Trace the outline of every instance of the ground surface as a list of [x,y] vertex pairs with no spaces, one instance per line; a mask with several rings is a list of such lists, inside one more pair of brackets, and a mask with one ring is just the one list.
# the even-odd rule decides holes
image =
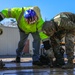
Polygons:
[[0,71],[0,75],[75,75],[75,68],[71,69],[66,69],[56,68],[42,67],[37,67],[36,65],[36,67],[32,65],[32,58],[21,58],[21,63],[11,63],[12,60],[15,60],[15,58],[0,58],[0,60],[2,60],[5,64],[4,69],[1,69]]

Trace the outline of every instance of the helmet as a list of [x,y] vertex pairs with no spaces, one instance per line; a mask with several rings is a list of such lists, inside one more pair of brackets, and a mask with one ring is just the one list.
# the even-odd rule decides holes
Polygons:
[[30,9],[28,10],[26,10],[24,14],[24,18],[28,19],[29,18],[36,16],[36,12],[34,10]]
[[35,11],[31,9],[27,10],[26,10],[24,14],[24,18],[25,18],[28,24],[32,24],[36,22],[38,19],[38,18]]
[[43,24],[42,30],[46,35],[51,36],[54,34],[55,30],[55,26],[53,21],[45,21]]

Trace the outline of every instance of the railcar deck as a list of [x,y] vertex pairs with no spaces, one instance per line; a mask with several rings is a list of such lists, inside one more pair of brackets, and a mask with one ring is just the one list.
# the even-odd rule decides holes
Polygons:
[[10,62],[16,58],[0,58],[0,60],[2,60],[5,64],[4,68],[2,69],[0,69],[0,75],[75,75],[75,68],[71,69],[67,69],[55,68],[51,68],[47,66],[41,67],[37,66],[33,66],[32,63],[32,58],[30,57],[25,58],[27,57],[23,58],[21,58],[21,63],[16,63]]

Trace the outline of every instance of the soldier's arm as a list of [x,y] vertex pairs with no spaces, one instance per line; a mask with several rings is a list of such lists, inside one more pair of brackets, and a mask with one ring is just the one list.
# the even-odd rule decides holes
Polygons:
[[66,18],[61,18],[60,23],[60,27],[64,27],[62,28],[69,30],[75,29],[75,23],[70,20]]
[[69,17],[65,16],[61,17],[59,14],[58,16],[54,17],[54,21],[57,23],[58,27],[63,28],[67,30],[70,30],[75,29],[75,23],[73,22],[69,19],[67,18]]

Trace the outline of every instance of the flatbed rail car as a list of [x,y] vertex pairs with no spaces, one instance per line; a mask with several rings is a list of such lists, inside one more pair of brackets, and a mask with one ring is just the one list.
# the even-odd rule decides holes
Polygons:
[[[40,66],[33,66],[31,60],[32,62],[32,59],[27,57],[28,58],[22,58],[21,61],[22,59],[21,63],[15,63],[9,62],[10,61],[8,57],[7,60],[8,62],[5,61],[5,63],[4,61],[5,65],[4,68],[0,69],[0,75],[75,75],[75,69],[73,68],[74,69],[69,69],[55,68],[51,68],[48,66],[42,66],[44,67]],[[23,61],[23,60],[27,60],[28,61]],[[12,58],[11,59],[12,61]]]
[[[75,75],[75,69],[74,68],[72,69],[66,69],[66,70],[59,68],[51,68],[48,66],[40,67],[36,66],[36,67],[32,65],[32,61],[31,57],[29,57],[31,58],[27,57],[20,59],[23,61],[20,63],[13,63],[9,61],[16,59],[14,58],[16,57],[12,57],[10,56],[16,55],[15,50],[17,46],[19,39],[19,35],[18,30],[19,29],[10,27],[6,27],[0,26],[2,27],[4,31],[3,35],[0,36],[0,60],[2,60],[3,61],[5,65],[3,69],[0,69],[0,75]],[[65,45],[65,42],[60,43],[63,45]],[[9,56],[7,58],[3,56]],[[14,33],[13,36],[12,38],[12,33]],[[17,35],[17,36],[14,35],[18,34]],[[75,42],[74,43],[75,45]]]

